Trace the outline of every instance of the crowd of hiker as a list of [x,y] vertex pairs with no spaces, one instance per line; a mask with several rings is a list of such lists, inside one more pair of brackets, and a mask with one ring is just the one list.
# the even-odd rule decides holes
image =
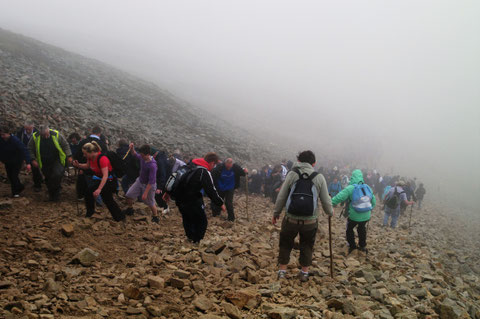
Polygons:
[[[284,279],[296,236],[300,237],[300,281],[308,280],[321,210],[331,219],[335,207],[343,205],[341,216],[346,217],[346,236],[349,254],[356,250],[367,253],[367,231],[373,209],[381,202],[384,210],[383,227],[397,228],[399,219],[409,206],[421,209],[426,190],[421,182],[417,188],[416,178],[410,179],[380,174],[377,170],[367,170],[353,169],[347,165],[317,168],[316,157],[312,151],[299,152],[295,163],[285,159],[277,164],[269,164],[251,171],[237,163],[233,158],[220,159],[216,153],[211,152],[200,158],[183,156],[177,151],[170,155],[147,144],[137,147],[123,139],[119,140],[117,149],[111,145],[99,126],[95,126],[82,136],[75,132],[66,138],[58,131],[44,124],[36,128],[32,122],[26,122],[17,132],[6,126],[0,126],[0,161],[4,163],[13,198],[18,198],[25,189],[19,177],[21,170],[25,169],[32,174],[34,192],[40,192],[45,185],[49,201],[58,202],[61,198],[62,180],[68,167],[73,167],[75,171],[76,200],[85,202],[86,218],[93,217],[96,205],[105,205],[114,220],[118,222],[135,213],[133,206],[136,201],[143,202],[150,209],[153,223],[160,223],[159,208],[163,215],[169,212],[169,202],[173,199],[181,215],[186,236],[190,242],[197,244],[204,238],[208,223],[204,198],[209,197],[213,217],[217,217],[226,211],[226,220],[235,223],[234,200],[235,192],[244,183],[248,183],[245,188],[250,194],[268,198],[274,205],[273,225],[277,223],[284,210],[285,214],[281,224],[278,262],[279,266],[278,277]],[[123,192],[125,210],[119,206],[120,191]],[[355,237],[355,228],[357,233],[358,241]]]

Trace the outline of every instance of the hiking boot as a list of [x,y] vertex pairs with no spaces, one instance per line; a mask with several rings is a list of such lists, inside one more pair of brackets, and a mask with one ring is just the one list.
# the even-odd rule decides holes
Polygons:
[[92,212],[88,212],[87,210],[85,217],[88,218],[92,217],[95,212],[94,211]]
[[168,208],[166,209],[164,209],[162,213],[163,215],[167,215],[170,211],[170,209]]
[[365,247],[360,247],[359,250],[364,253],[367,254],[368,254],[368,249]]
[[353,251],[357,249],[357,247],[349,247],[348,253],[347,256],[351,254]]
[[309,280],[309,273],[307,272],[300,271],[298,275],[297,276],[301,282],[308,282]]
[[132,207],[128,207],[130,208],[127,208],[124,212],[125,215],[132,216],[134,215],[134,209]]
[[159,216],[152,216],[152,222],[155,223],[159,224],[160,221]]
[[286,271],[283,270],[279,270],[277,274],[277,278],[278,280],[285,279],[286,277]]
[[20,198],[20,195],[19,194],[15,194],[14,193],[13,198]]

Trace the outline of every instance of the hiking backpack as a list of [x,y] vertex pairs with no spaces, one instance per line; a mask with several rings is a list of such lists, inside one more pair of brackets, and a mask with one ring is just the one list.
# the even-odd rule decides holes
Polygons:
[[194,172],[198,169],[206,169],[198,166],[190,165],[185,165],[181,167],[176,171],[172,173],[168,179],[165,185],[165,192],[169,194],[172,199],[178,198],[184,191],[185,188]]
[[386,199],[385,203],[388,208],[393,210],[398,208],[400,203],[400,195],[405,192],[398,192],[398,188],[396,186],[394,189],[394,193],[389,197]]
[[355,184],[354,189],[352,195],[352,200],[351,204],[354,210],[358,213],[363,213],[371,211],[373,207],[371,202],[373,197],[373,193],[368,185],[363,183],[361,184]]
[[310,175],[305,173],[301,174],[299,170],[300,169],[296,168],[292,171],[299,175],[299,180],[294,183],[292,187],[287,201],[286,207],[288,213],[297,216],[307,217],[313,215],[317,207],[318,199],[318,192],[313,180],[319,173],[315,172]]
[[109,160],[113,170],[112,173],[113,174],[118,178],[120,178],[124,176],[126,172],[126,165],[122,158],[115,152],[111,151],[106,151],[108,152],[102,153],[97,157],[97,164],[100,169],[100,161],[101,157],[106,156]]

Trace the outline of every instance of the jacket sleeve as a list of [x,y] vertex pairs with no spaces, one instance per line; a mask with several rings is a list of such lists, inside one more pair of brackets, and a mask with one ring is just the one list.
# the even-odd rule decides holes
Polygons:
[[221,173],[221,172],[223,169],[223,164],[219,164],[212,170],[211,175],[213,182],[216,188],[217,186],[218,188],[218,183]]
[[58,137],[59,143],[63,151],[66,155],[68,157],[72,156],[72,153],[69,145],[67,141],[63,136],[62,134],[58,134]]
[[335,197],[332,198],[332,205],[335,206],[339,204],[344,202],[350,198],[353,188],[353,186],[349,185],[335,196]]
[[317,187],[320,186],[319,189],[319,197],[322,207],[324,211],[328,216],[332,216],[333,214],[332,201],[328,191],[327,184],[325,179],[322,175],[318,175],[316,179],[317,179]]
[[15,144],[18,149],[22,152],[24,156],[24,159],[28,165],[29,164],[31,163],[31,158],[30,153],[26,146],[25,146],[21,140],[15,137],[12,137]]
[[289,172],[287,175],[285,180],[280,189],[275,205],[274,212],[274,216],[278,218],[281,214],[281,213],[287,202],[291,186],[294,184],[294,180],[296,173],[294,172]]
[[246,176],[246,174],[244,170],[240,165],[236,164],[234,164],[235,169],[235,173],[237,176],[237,173],[239,177],[244,176]]
[[33,136],[29,141],[28,146],[28,152],[29,150],[31,160],[37,160],[36,157],[36,149],[35,144]]
[[224,203],[222,199],[219,195],[217,191],[213,182],[212,175],[206,169],[202,169],[201,176],[201,183],[204,190],[207,195],[212,201],[215,205],[220,206],[222,206]]

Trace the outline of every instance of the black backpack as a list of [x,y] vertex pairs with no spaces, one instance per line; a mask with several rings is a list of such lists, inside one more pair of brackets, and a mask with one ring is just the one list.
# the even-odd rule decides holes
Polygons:
[[317,206],[318,194],[315,189],[316,186],[314,185],[313,180],[319,173],[315,172],[310,175],[304,173],[300,173],[299,169],[295,167],[292,171],[299,175],[299,179],[293,186],[291,190],[288,198],[286,207],[288,213],[296,216],[308,217],[313,215]]
[[100,166],[100,161],[101,157],[106,156],[109,160],[113,169],[112,174],[113,174],[118,178],[120,178],[124,176],[126,171],[126,165],[122,158],[115,152],[111,151],[107,151],[106,153],[101,153],[97,158],[97,164],[99,168]]
[[400,195],[406,192],[398,192],[398,190],[396,186],[394,189],[394,193],[388,198],[387,199],[385,203],[387,207],[393,210],[393,209],[397,209],[400,203]]
[[171,198],[175,200],[182,196],[186,191],[186,187],[197,169],[206,169],[191,163],[181,167],[175,172],[171,174],[167,181],[165,185],[165,191],[169,194]]

